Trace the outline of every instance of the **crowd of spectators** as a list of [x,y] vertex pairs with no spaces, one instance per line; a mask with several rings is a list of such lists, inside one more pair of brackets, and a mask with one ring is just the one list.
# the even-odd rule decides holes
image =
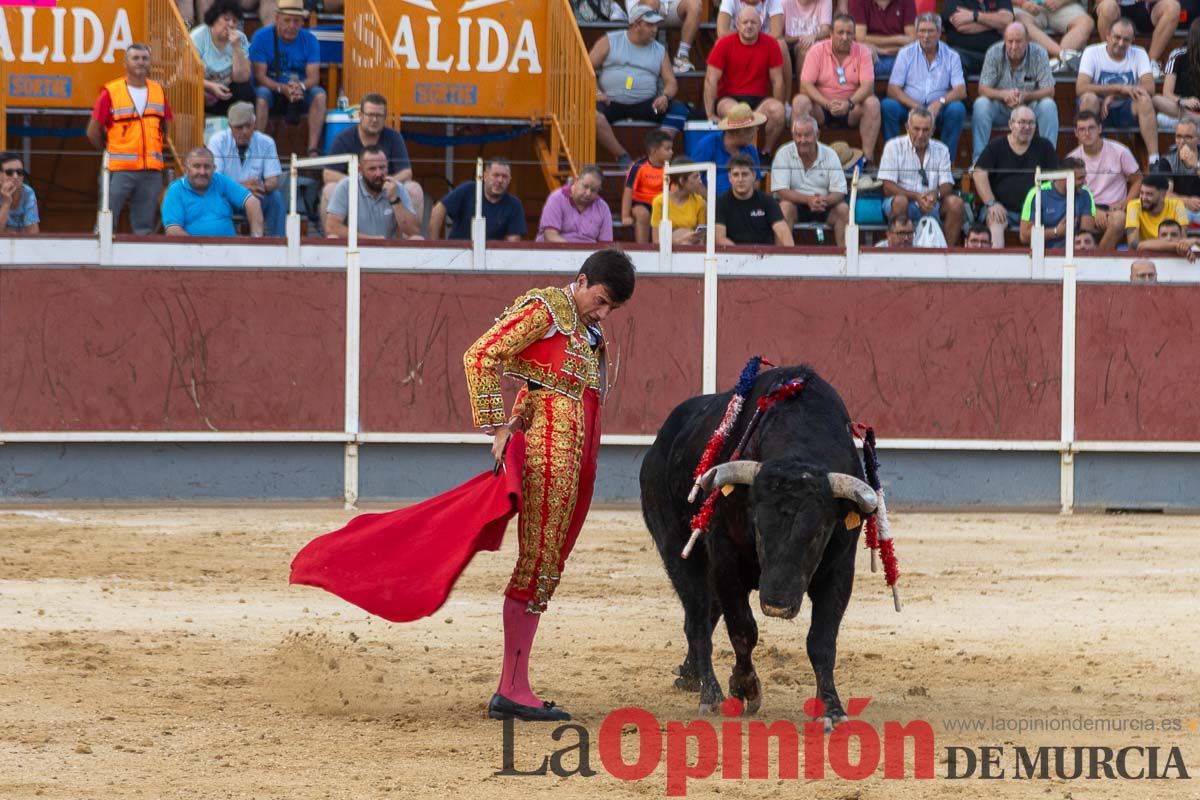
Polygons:
[[[943,0],[937,13],[909,0],[722,0],[715,4],[716,41],[702,59],[695,48],[704,5],[698,0],[572,0],[577,12],[588,2],[588,20],[619,14],[625,24],[596,38],[589,55],[597,76],[596,125],[598,149],[625,177],[621,196],[604,197],[606,172],[591,164],[543,201],[536,241],[608,242],[616,224],[629,227],[636,242],[657,242],[664,212],[678,244],[702,242],[708,215],[701,175],[664,175],[666,163],[716,162],[715,233],[720,244],[792,244],[796,226],[818,227],[841,248],[850,216],[848,170],[860,171],[859,202],[878,202],[886,228],[882,245],[902,247],[925,217],[937,221],[949,246],[994,247],[1031,242],[1035,210],[1040,208],[1047,245],[1136,249],[1194,258],[1200,227],[1200,162],[1196,121],[1200,118],[1200,21],[1190,25],[1185,46],[1171,49],[1181,14],[1177,0],[1100,0],[1092,13],[1081,0]],[[161,86],[149,78],[150,49],[134,44],[125,53],[125,72],[102,89],[89,120],[88,138],[108,154],[110,207],[116,215],[128,204],[133,231],[196,235],[283,235],[285,177],[268,123],[306,123],[308,154],[320,154],[327,107],[317,39],[305,26],[313,0],[181,0],[180,9],[204,68],[205,111],[228,124],[185,158],[185,173],[164,189],[163,143],[173,115]],[[410,239],[469,238],[478,200],[488,239],[514,240],[529,236],[522,202],[510,192],[512,167],[503,157],[488,160],[481,187],[467,180],[427,207],[399,127],[390,127],[386,97],[368,94],[359,101],[357,122],[334,137],[327,152],[360,156],[359,185],[352,187],[343,167],[325,168],[317,218],[328,236],[345,236],[350,192],[358,191],[359,236]],[[8,232],[37,232],[40,218],[21,158],[4,153],[0,200]],[[1074,76],[1074,126],[1061,140],[1056,89]],[[651,124],[641,151],[630,154],[614,126],[628,120]],[[694,75],[697,62],[704,76],[695,108],[680,101],[680,75]],[[1038,171],[1075,170],[1075,197],[1068,198],[1065,180],[1034,182]],[[681,138],[689,118],[711,122],[711,132]],[[674,57],[664,43],[663,26],[681,28]],[[1174,131],[1175,147],[1159,155],[1159,131]],[[249,38],[243,31],[247,11],[265,23]],[[969,123],[970,135],[969,157],[960,156],[960,136]],[[1136,132],[1144,162],[1121,140]],[[844,131],[855,131],[861,149],[846,145]],[[1073,202],[1075,231],[1064,229]]]

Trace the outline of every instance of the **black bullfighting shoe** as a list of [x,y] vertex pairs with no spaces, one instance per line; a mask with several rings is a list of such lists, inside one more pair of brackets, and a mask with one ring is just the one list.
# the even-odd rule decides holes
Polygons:
[[488,716],[493,719],[509,719],[513,718],[525,721],[568,721],[572,718],[565,710],[557,707],[553,701],[544,701],[541,706],[526,705],[515,702],[497,693],[492,696],[488,706]]

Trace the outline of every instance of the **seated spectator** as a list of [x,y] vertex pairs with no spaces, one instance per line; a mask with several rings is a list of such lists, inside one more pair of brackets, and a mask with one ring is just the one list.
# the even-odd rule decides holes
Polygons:
[[914,226],[906,211],[900,206],[898,212],[889,218],[885,240],[875,243],[875,247],[880,248],[913,247]]
[[793,119],[808,114],[828,128],[853,128],[859,130],[864,151],[869,159],[874,159],[881,125],[880,104],[874,93],[875,75],[870,50],[855,41],[855,22],[849,15],[839,14],[834,23],[831,37],[813,46],[801,69],[800,92],[793,100]]
[[1195,19],[1188,28],[1187,46],[1172,50],[1168,58],[1160,94],[1153,96],[1153,102],[1157,111],[1171,117],[1186,119],[1196,119],[1200,114],[1200,99],[1195,95],[1200,84],[1200,70],[1189,53],[1200,54],[1200,19]]
[[[362,150],[359,159],[357,222],[357,233],[360,238],[379,239],[397,239],[420,238],[420,223],[414,213],[414,207],[403,184],[390,175],[388,153],[379,145],[369,145]],[[337,183],[330,198],[324,219],[324,231],[328,238],[347,238],[349,231],[350,177],[346,176]]]
[[[176,4],[185,26],[190,29],[194,25],[200,22],[206,15],[214,0],[176,0]],[[243,13],[256,12],[261,24],[268,25],[274,24],[276,9],[276,0],[240,0],[239,5]],[[340,8],[342,0],[333,0]]]
[[779,204],[790,229],[797,223],[825,223],[834,229],[836,245],[840,248],[845,246],[845,229],[849,219],[849,206],[844,202],[847,190],[846,179],[839,158],[831,148],[819,142],[819,125],[812,116],[802,115],[793,119],[792,128],[793,140],[779,149],[774,158],[771,169],[771,190]]
[[[1064,248],[1067,234],[1067,201],[1068,187],[1066,178],[1052,181],[1044,181],[1039,189],[1030,188],[1025,198],[1020,215],[1020,240],[1022,244],[1030,245],[1034,225],[1036,194],[1041,193],[1041,220],[1045,230],[1045,248]],[[1079,158],[1066,158],[1059,164],[1061,170],[1073,169],[1075,181],[1075,234],[1083,232],[1092,234],[1093,241],[1090,249],[1095,249],[1096,206],[1091,191],[1083,184],[1087,169]]]
[[626,9],[631,19],[633,10],[640,4],[646,6],[664,18],[662,23],[667,27],[681,27],[679,47],[672,63],[673,74],[691,73],[696,70],[690,59],[690,50],[695,41],[702,20],[701,0],[626,0]]
[[886,78],[891,74],[899,51],[917,39],[915,26],[917,14],[914,0],[849,0],[849,12],[856,22],[856,40],[868,47],[876,58],[875,73],[878,78]]
[[1024,25],[1018,22],[1006,27],[1003,41],[992,46],[987,53],[978,87],[979,95],[972,106],[972,162],[976,162],[990,140],[993,126],[1011,115],[1011,111],[1019,106],[1030,107],[1037,122],[1037,134],[1057,147],[1059,116],[1054,96],[1055,82],[1046,52],[1038,44],[1029,43]]
[[250,102],[237,102],[230,107],[228,115],[229,128],[213,135],[208,144],[214,156],[216,171],[232,179],[251,192],[259,201],[263,213],[266,236],[280,237],[285,235],[285,206],[279,187],[282,171],[274,139],[255,130],[255,108]]
[[[1030,40],[1044,49],[1051,58],[1050,67],[1053,72],[1064,73],[1076,70],[1083,50],[1090,38],[1095,24],[1086,7],[1086,3],[1078,0],[1013,0],[1017,20],[1026,26]],[[1056,42],[1050,33],[1061,34],[1061,40]]]
[[611,122],[630,119],[656,123],[673,136],[682,130],[688,116],[688,107],[676,99],[677,84],[665,47],[657,41],[658,25],[664,18],[647,5],[636,5],[631,9],[629,27],[624,31],[612,31],[597,40],[590,50],[589,57],[597,77],[596,128],[598,145],[612,155],[624,170],[633,160],[614,134]]
[[645,137],[646,156],[640,158],[632,164],[627,174],[622,196],[621,215],[623,224],[635,226],[635,241],[639,243],[651,242],[651,211],[654,200],[662,195],[665,163],[673,158],[673,137],[660,130],[652,130]]
[[708,57],[703,92],[704,107],[707,118],[714,122],[722,119],[737,105],[746,104],[766,121],[765,148],[770,153],[781,136],[785,120],[783,66],[780,49],[770,36],[762,33],[760,16],[753,6],[745,6],[737,15],[737,32],[718,40]]
[[186,174],[172,182],[164,193],[161,211],[166,236],[199,236],[232,237],[236,235],[233,219],[234,213],[240,210],[244,212],[250,227],[250,235],[257,238],[263,236],[263,218],[260,203],[254,195],[231,178],[214,171],[213,153],[205,147],[197,147],[187,154],[184,164]]
[[1137,33],[1150,34],[1152,38],[1148,53],[1152,66],[1154,81],[1162,77],[1161,63],[1179,23],[1181,7],[1177,0],[1098,0],[1095,9],[1099,36],[1102,41],[1109,41],[1112,28],[1124,19],[1131,26],[1131,37],[1135,27]]
[[888,218],[904,209],[911,220],[918,220],[927,214],[942,219],[945,237],[949,246],[956,246],[961,236],[964,208],[961,198],[954,194],[949,151],[943,143],[932,139],[933,114],[924,108],[915,108],[909,113],[906,135],[891,139],[885,144],[877,177],[883,182],[884,193],[883,210]]
[[1200,248],[1200,238],[1194,237],[1185,237],[1183,227],[1174,219],[1165,219],[1159,224],[1158,233],[1158,239],[1162,242],[1172,242],[1176,244],[1175,253],[1186,257],[1189,262],[1194,262],[1197,258],[1197,248]]
[[992,234],[987,225],[980,223],[976,223],[969,228],[965,242],[965,249],[991,249],[993,246]]
[[1010,112],[1010,133],[987,144],[976,165],[973,176],[976,192],[984,205],[986,222],[994,247],[998,249],[1004,247],[1006,228],[1019,226],[1021,215],[1020,209],[1034,183],[1035,169],[1052,170],[1058,166],[1056,148],[1046,139],[1036,135],[1034,114],[1030,107],[1019,105]]
[[[827,40],[832,33],[833,15],[833,0],[786,0],[783,4],[784,16],[784,40],[789,48],[795,73],[800,73],[807,54],[817,42]],[[849,23],[853,29],[854,24],[852,16]]]
[[308,152],[310,156],[318,155],[327,104],[325,91],[320,85],[320,52],[317,38],[303,27],[308,15],[303,0],[279,0],[276,24],[260,28],[253,36],[249,53],[256,85],[256,118],[259,132],[265,132],[271,114],[284,116],[289,124],[297,124],[301,116],[307,112],[308,132]]
[[[700,172],[674,173],[669,178],[669,197],[668,216],[672,225],[672,241],[676,244],[704,244],[706,234],[707,204],[705,198],[705,191]],[[652,239],[655,244],[659,244],[659,228],[662,218],[662,194],[653,200],[651,215],[651,229]],[[672,161],[672,167],[695,163],[689,157],[682,156]]]
[[552,192],[545,202],[541,216],[536,241],[543,242],[599,243],[613,241],[611,210],[600,194],[604,177],[600,169],[593,165],[587,165],[580,170],[578,177],[566,186]]
[[1095,250],[1097,247],[1097,240],[1094,231],[1080,231],[1075,234],[1074,241],[1074,250],[1081,251]]
[[224,116],[232,103],[243,101],[253,103],[255,99],[249,56],[249,42],[240,28],[245,15],[238,0],[217,0],[204,14],[204,24],[191,30],[191,38],[204,67],[205,113],[211,116]]
[[1172,195],[1181,199],[1186,207],[1190,224],[1200,224],[1200,164],[1197,157],[1198,147],[1198,124],[1196,118],[1188,117],[1178,121],[1174,134],[1176,145],[1173,150],[1153,165],[1150,172],[1166,174],[1172,180]]
[[[413,169],[404,139],[400,132],[398,117],[396,129],[387,125],[388,109],[386,97],[376,93],[370,93],[363,96],[359,105],[358,124],[340,131],[330,144],[329,155],[361,154],[367,146],[374,145],[382,148],[388,157],[388,172],[392,179],[402,184],[411,203],[411,210],[418,221],[422,221],[424,214],[424,193],[422,187],[413,178]],[[321,202],[322,216],[335,186],[348,173],[345,165],[338,164],[324,167],[322,174],[324,183]]]
[[[1133,45],[1134,29],[1129,20],[1121,19],[1111,26],[1105,43],[1087,47],[1081,59],[1076,84],[1077,106],[1081,112],[1095,112],[1106,127],[1121,128],[1138,127],[1152,165],[1158,158],[1157,119],[1152,99],[1155,89],[1151,63],[1143,49]],[[1172,4],[1175,0],[1158,0]]]
[[0,219],[5,220],[3,231],[6,235],[38,233],[40,220],[37,201],[34,189],[25,183],[26,172],[22,158],[19,154],[9,152],[0,154],[0,170],[4,171],[0,179]]
[[1101,234],[1100,249],[1115,249],[1124,230],[1127,203],[1135,197],[1142,175],[1136,160],[1130,150],[1122,144],[1101,137],[1100,117],[1094,112],[1084,111],[1077,114],[1075,124],[1076,138],[1081,144],[1069,153],[1071,157],[1081,159],[1086,167],[1086,183],[1094,197],[1097,210],[1096,223]]
[[887,98],[882,101],[882,124],[885,141],[898,137],[907,110],[920,109],[928,111],[952,160],[956,157],[958,143],[966,113],[963,101],[966,97],[966,86],[961,62],[957,53],[941,40],[941,17],[928,12],[917,19],[917,41],[902,48],[898,54],[888,82]]
[[777,202],[769,195],[755,188],[756,164],[742,153],[732,157],[729,162],[729,178],[732,189],[716,198],[716,243],[720,245],[749,244],[792,246],[794,242],[791,231]]
[[965,72],[977,75],[983,64],[985,55],[992,46],[1000,43],[1005,30],[1014,20],[1012,0],[945,0],[942,7],[942,18],[946,33],[946,43],[960,55]]
[[[486,221],[485,239],[491,241],[497,240],[518,241],[527,233],[525,214],[520,200],[508,192],[512,177],[510,165],[506,158],[494,157],[484,165],[481,215]],[[433,207],[431,212],[429,238],[434,241],[442,238],[447,218],[451,221],[451,228],[444,238],[452,240],[470,240],[475,207],[476,181],[468,181],[460,184]]]
[[735,32],[736,22],[742,10],[747,9],[753,10],[757,14],[763,35],[775,41],[779,47],[782,60],[783,86],[782,101],[786,103],[786,98],[791,97],[794,68],[791,56],[790,48],[786,41],[786,18],[783,0],[720,0],[716,22],[716,35],[718,39],[726,37]]
[[1154,262],[1147,260],[1137,260],[1131,263],[1130,276],[1131,282],[1157,282],[1157,270]]
[[730,184],[726,166],[734,155],[743,154],[750,158],[756,169],[756,179],[761,176],[759,155],[754,143],[758,127],[767,120],[763,114],[752,111],[748,104],[740,103],[730,107],[718,126],[719,130],[703,135],[692,149],[692,157],[699,162],[713,161],[716,165],[716,185],[714,189],[716,197],[729,191]]
[[[1188,225],[1186,208],[1180,199],[1168,196],[1170,181],[1166,175],[1152,172],[1144,177],[1139,190],[1139,196],[1127,205],[1125,226],[1126,242],[1131,250],[1159,250],[1176,253],[1179,242],[1169,239],[1165,240],[1159,239],[1159,227],[1164,220],[1172,220],[1183,226]],[[1190,243],[1186,243],[1178,253],[1182,255]]]

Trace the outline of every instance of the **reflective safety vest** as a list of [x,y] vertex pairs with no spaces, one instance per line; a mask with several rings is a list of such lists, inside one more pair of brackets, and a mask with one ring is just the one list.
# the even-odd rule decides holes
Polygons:
[[148,94],[144,113],[140,116],[123,77],[104,84],[112,101],[112,124],[107,133],[107,148],[110,171],[141,170],[163,170],[165,166],[163,156],[166,104],[165,92],[162,85],[152,80],[147,80]]

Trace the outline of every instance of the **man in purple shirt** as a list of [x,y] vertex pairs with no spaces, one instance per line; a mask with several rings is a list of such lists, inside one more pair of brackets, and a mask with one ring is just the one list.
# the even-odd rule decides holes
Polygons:
[[602,171],[594,165],[588,165],[581,169],[579,176],[570,184],[562,189],[554,191],[547,199],[541,215],[536,242],[579,242],[588,243],[609,242],[613,241],[612,218],[609,206],[600,195],[602,183]]

